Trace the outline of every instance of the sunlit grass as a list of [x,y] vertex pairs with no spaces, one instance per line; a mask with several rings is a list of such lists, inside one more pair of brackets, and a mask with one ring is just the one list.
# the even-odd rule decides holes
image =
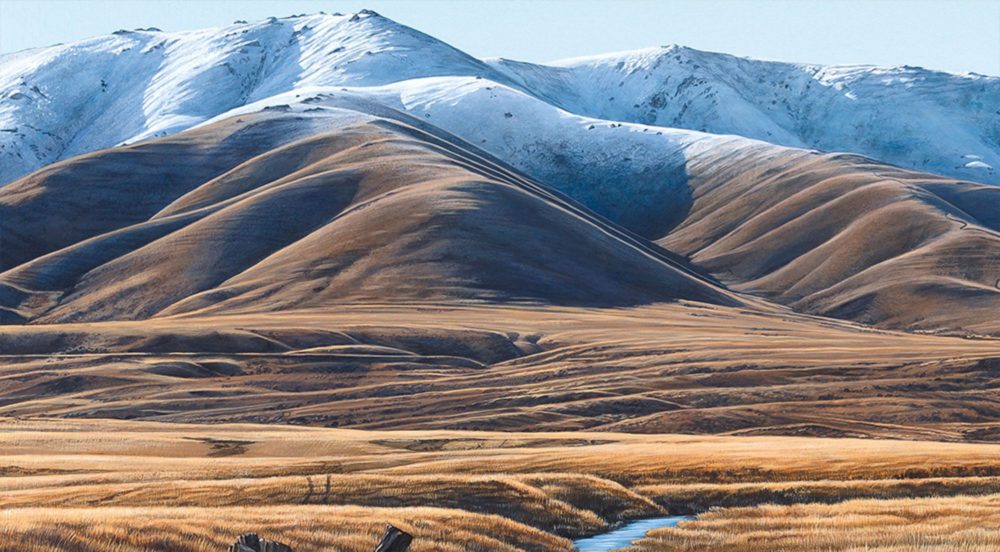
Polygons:
[[909,552],[925,551],[986,552],[1000,549],[1000,495],[910,499],[851,500],[835,504],[803,504],[787,506],[766,505],[754,507],[718,509],[699,516],[695,521],[683,522],[676,528],[665,528],[652,531],[628,552],[754,552],[764,550],[776,552],[849,551]]
[[154,550],[177,552],[215,552],[225,549],[242,532],[255,531],[269,538],[290,544],[299,552],[338,550],[347,551],[371,551],[388,522],[415,535],[413,551],[547,551],[570,550],[570,541],[499,517],[441,508],[368,508],[352,506],[282,506],[274,507],[180,508],[133,508],[121,507],[18,509],[0,511],[0,550],[26,552],[58,551],[77,552],[136,552]]
[[[197,425],[99,420],[0,420],[0,552],[96,551],[101,552],[222,550],[240,533],[252,531],[296,546],[296,551],[369,551],[388,522],[415,533],[415,550],[569,550],[570,539],[602,532],[627,519],[705,511],[696,521],[656,535],[642,544],[649,550],[860,550],[885,544],[887,550],[986,550],[995,543],[996,510],[1000,510],[1000,446],[988,444],[760,436],[753,437],[587,433],[510,433],[438,431],[366,431],[255,425]],[[911,496],[937,497],[925,500],[899,500]],[[860,496],[886,500],[851,500]]]

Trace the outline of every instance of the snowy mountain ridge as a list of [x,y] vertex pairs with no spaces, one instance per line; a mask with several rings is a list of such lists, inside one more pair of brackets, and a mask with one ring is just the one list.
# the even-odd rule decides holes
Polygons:
[[[765,61],[672,46],[567,60],[526,71],[526,64],[495,63],[520,76],[524,87],[561,98],[564,110],[599,118],[746,136],[787,146],[859,153],[909,168],[996,183],[1000,148],[1000,79],[971,73],[958,75],[907,66],[885,67],[866,65],[832,66]],[[545,89],[557,80],[559,94]]]
[[[479,60],[432,37],[366,10],[357,14],[297,16],[188,32],[126,31],[73,43],[4,55],[0,60],[0,183],[6,183],[46,165],[86,152],[175,133],[255,102],[316,87],[349,87],[355,94],[390,85],[400,107],[417,106],[436,119],[445,119],[444,109],[433,112],[433,105],[468,104],[470,95],[503,89],[503,100],[490,103],[496,114],[464,109],[449,130],[479,145],[482,120],[513,112],[503,101],[540,100],[569,115],[661,127],[739,135],[787,146],[854,152],[906,167],[1000,185],[1000,78],[975,75],[955,75],[909,67],[885,68],[866,66],[831,67],[761,61],[673,46],[568,60],[544,65],[502,60]],[[610,148],[611,157],[638,159]],[[431,77],[445,79],[428,87]]]
[[94,150],[179,132],[235,107],[302,86],[320,84],[373,85],[435,75],[474,74],[503,79],[483,63],[439,41],[369,12],[351,15],[319,15],[278,19],[188,32],[124,31],[71,44],[32,50],[3,57],[0,70],[0,156],[3,160],[0,182],[6,182],[55,161]]

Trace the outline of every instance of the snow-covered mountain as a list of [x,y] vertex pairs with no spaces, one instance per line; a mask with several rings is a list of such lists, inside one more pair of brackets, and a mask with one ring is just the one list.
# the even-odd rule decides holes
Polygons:
[[993,183],[1000,183],[1000,79],[974,74],[957,75],[914,67],[828,66],[762,61],[674,46],[560,61],[549,67],[502,60],[489,62],[522,86],[572,112],[598,118],[745,136],[787,146],[859,153],[908,168]]
[[[663,160],[670,151],[636,149],[636,139],[619,143],[613,136],[633,133],[669,136],[683,144],[707,137],[655,126],[740,135],[783,145],[860,153],[901,166],[1000,185],[1000,78],[975,75],[954,75],[915,68],[829,67],[758,61],[673,46],[541,65],[502,60],[479,60],[424,34],[367,11],[356,14],[298,16],[181,33],[164,33],[154,29],[125,31],[79,42],[5,55],[0,59],[0,183],[6,183],[46,165],[85,152],[176,133],[244,106],[280,95],[293,100],[321,87],[349,87],[352,93],[370,93],[426,117],[542,179],[571,180],[560,144],[530,139],[539,128],[530,115],[515,116],[515,110],[561,108],[557,123],[594,126],[589,136],[603,138],[584,147],[605,164],[631,164],[630,174],[652,171],[650,183],[680,166]],[[613,183],[604,182],[601,200],[614,208]],[[649,139],[660,148],[671,148],[672,141]],[[450,110],[454,103],[477,109]],[[572,118],[572,113],[606,121]],[[578,189],[595,190],[580,182]]]

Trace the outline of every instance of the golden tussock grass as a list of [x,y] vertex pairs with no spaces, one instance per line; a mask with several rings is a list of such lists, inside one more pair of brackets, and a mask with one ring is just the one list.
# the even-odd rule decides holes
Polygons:
[[648,497],[673,512],[700,512],[712,508],[766,504],[789,504],[809,502],[837,502],[849,498],[892,498],[990,494],[1000,492],[1000,477],[953,477],[947,478],[884,479],[839,481],[835,480],[808,481],[789,481],[717,484],[666,484],[635,486],[634,491]]
[[229,546],[241,532],[253,530],[268,538],[292,545],[297,552],[338,550],[347,551],[371,551],[388,522],[415,535],[413,552],[501,551],[505,552],[570,550],[572,544],[568,540],[521,525],[501,517],[440,508],[368,508],[352,506],[280,506],[276,507],[181,508],[32,508],[0,511],[0,550],[7,552],[140,552],[152,550],[179,552],[217,552]]
[[832,505],[806,504],[786,506],[769,505],[714,510],[676,527],[652,530],[627,552],[753,552],[765,550],[775,552],[860,551],[899,552],[988,552],[1000,549],[1000,494],[987,496],[878,500],[852,500]]
[[[1000,490],[1000,446],[989,444],[764,436],[641,435],[585,432],[523,433],[452,431],[366,431],[240,424],[204,425],[98,420],[34,420],[0,420],[0,528],[0,551],[35,552],[90,550],[102,552],[217,550],[246,530],[298,545],[296,550],[369,550],[386,522],[415,528],[420,550],[562,550],[572,538],[599,533],[620,521],[658,515],[708,511],[695,523],[766,523],[756,512],[783,512],[787,525],[822,511],[820,503],[877,504],[890,501],[842,502],[855,497],[954,496],[970,505],[994,503]],[[707,524],[702,533],[665,533],[645,545],[713,550],[719,538]],[[861,514],[829,514],[823,523],[839,523]],[[924,501],[899,501],[899,508],[923,511]],[[962,514],[970,526],[982,510],[967,506]],[[761,528],[762,538],[802,529]],[[787,509],[766,503],[811,503]],[[864,522],[879,525],[879,514],[871,514]]]
[[168,481],[97,484],[36,488],[11,491],[0,497],[0,505],[7,508],[26,507],[177,506],[220,507],[267,505],[348,504],[379,507],[416,507],[428,505],[497,515],[560,535],[573,535],[597,533],[606,528],[609,522],[658,514],[664,511],[650,500],[607,480],[571,474],[536,475],[531,477],[494,475],[486,476],[437,475],[397,476],[358,473],[194,481]]
[[1000,476],[1000,446],[991,444],[951,443],[879,440],[772,437],[589,434],[615,437],[612,442],[601,445],[532,450],[479,450],[460,455],[439,454],[385,469],[389,473],[405,474],[416,473],[572,472],[593,474],[620,483],[628,488],[659,484],[730,483],[835,480],[851,481],[956,477],[981,477]]

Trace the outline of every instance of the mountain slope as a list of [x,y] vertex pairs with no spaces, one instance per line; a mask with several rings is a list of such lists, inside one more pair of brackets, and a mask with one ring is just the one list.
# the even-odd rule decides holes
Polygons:
[[[860,156],[783,147],[743,138],[578,117],[511,88],[475,78],[439,77],[375,87],[349,89],[353,93],[376,98],[468,139],[531,176],[565,192],[597,212],[681,255],[742,291],[763,296],[802,311],[900,329],[987,333],[1000,333],[1000,323],[993,314],[1000,308],[1000,234],[1000,188],[900,169]],[[274,97],[230,112],[226,116],[282,106],[301,111],[336,101],[342,90],[318,87]]]
[[[312,139],[287,147],[276,147],[324,127],[318,114],[369,98],[409,111],[411,115],[459,135],[634,232],[686,257],[736,288],[809,312],[899,329],[987,333],[1000,331],[994,316],[1000,295],[994,280],[1000,278],[996,188],[897,169],[866,158],[779,147],[744,138],[597,120],[574,116],[515,89],[477,78],[437,77],[375,87],[310,87],[265,99],[231,111],[216,119],[223,128],[244,117],[287,112],[312,122],[287,122],[259,144],[276,144],[251,164],[189,194],[173,206],[161,201],[146,211],[142,225],[95,239],[89,250],[128,252],[106,246],[113,236],[117,243],[132,243],[130,236],[161,236],[191,222],[193,213],[229,198],[217,192],[235,186],[241,194],[263,182],[278,181],[324,154]],[[196,308],[200,301],[240,303],[229,295],[244,293],[243,277],[231,273],[222,289],[183,303],[185,309]],[[10,274],[49,274],[73,259],[67,250],[42,265],[31,263]],[[297,251],[270,259],[264,272],[300,271]],[[95,285],[109,290],[118,266],[109,253],[101,257],[106,280],[94,279]],[[53,208],[11,210],[11,229],[26,225],[19,217]],[[398,117],[381,103],[366,102],[366,112]],[[85,218],[62,217],[76,225],[69,235],[78,240]],[[35,292],[30,302],[17,292],[18,304],[50,304]],[[68,245],[61,242],[26,254],[36,256]],[[43,218],[35,237],[54,227]],[[36,290],[48,288],[35,281],[25,287]],[[277,216],[273,223],[287,225],[286,217]],[[139,194],[143,187],[123,187]],[[4,256],[18,255],[12,246]],[[213,286],[227,280],[216,276]]]
[[891,167],[860,156],[841,154],[818,155],[798,149],[743,148],[738,155],[722,150],[707,150],[691,157],[687,166],[694,200],[687,218],[657,243],[688,256],[696,264],[738,289],[774,300],[802,311],[899,329],[1000,334],[1000,208],[1000,188]]
[[508,87],[468,78],[435,78],[364,91],[463,136],[478,138],[480,146],[539,180],[553,185],[600,213],[691,261],[742,291],[763,296],[805,312],[855,320],[884,327],[958,332],[999,333],[1000,323],[994,313],[1000,311],[1000,188],[901,169],[868,158],[782,147],[755,140],[576,117]]
[[[257,312],[352,303],[482,301],[604,306],[641,304],[682,298],[724,304],[744,302],[707,281],[659,249],[599,217],[564,196],[530,180],[436,128],[364,99],[341,97],[338,107],[315,107],[300,113],[266,110],[155,141],[90,154],[52,166],[0,189],[2,234],[22,236],[4,252],[9,269],[0,275],[9,317],[41,322],[137,319],[194,311]],[[166,179],[156,195],[144,188],[151,176],[136,168],[168,165],[201,167],[177,179]],[[296,131],[315,133],[293,141]],[[276,147],[261,153],[265,143]]]
[[690,207],[690,191],[687,185],[685,148],[696,142],[725,144],[732,148],[756,145],[757,141],[717,136],[698,132],[619,123],[575,116],[518,90],[475,77],[437,77],[413,80],[377,87],[311,87],[275,96],[232,110],[208,122],[212,122],[269,109],[289,109],[302,112],[324,105],[337,105],[344,95],[353,95],[371,98],[460,136],[541,182],[558,189],[602,215],[645,237],[657,238],[683,218]]

